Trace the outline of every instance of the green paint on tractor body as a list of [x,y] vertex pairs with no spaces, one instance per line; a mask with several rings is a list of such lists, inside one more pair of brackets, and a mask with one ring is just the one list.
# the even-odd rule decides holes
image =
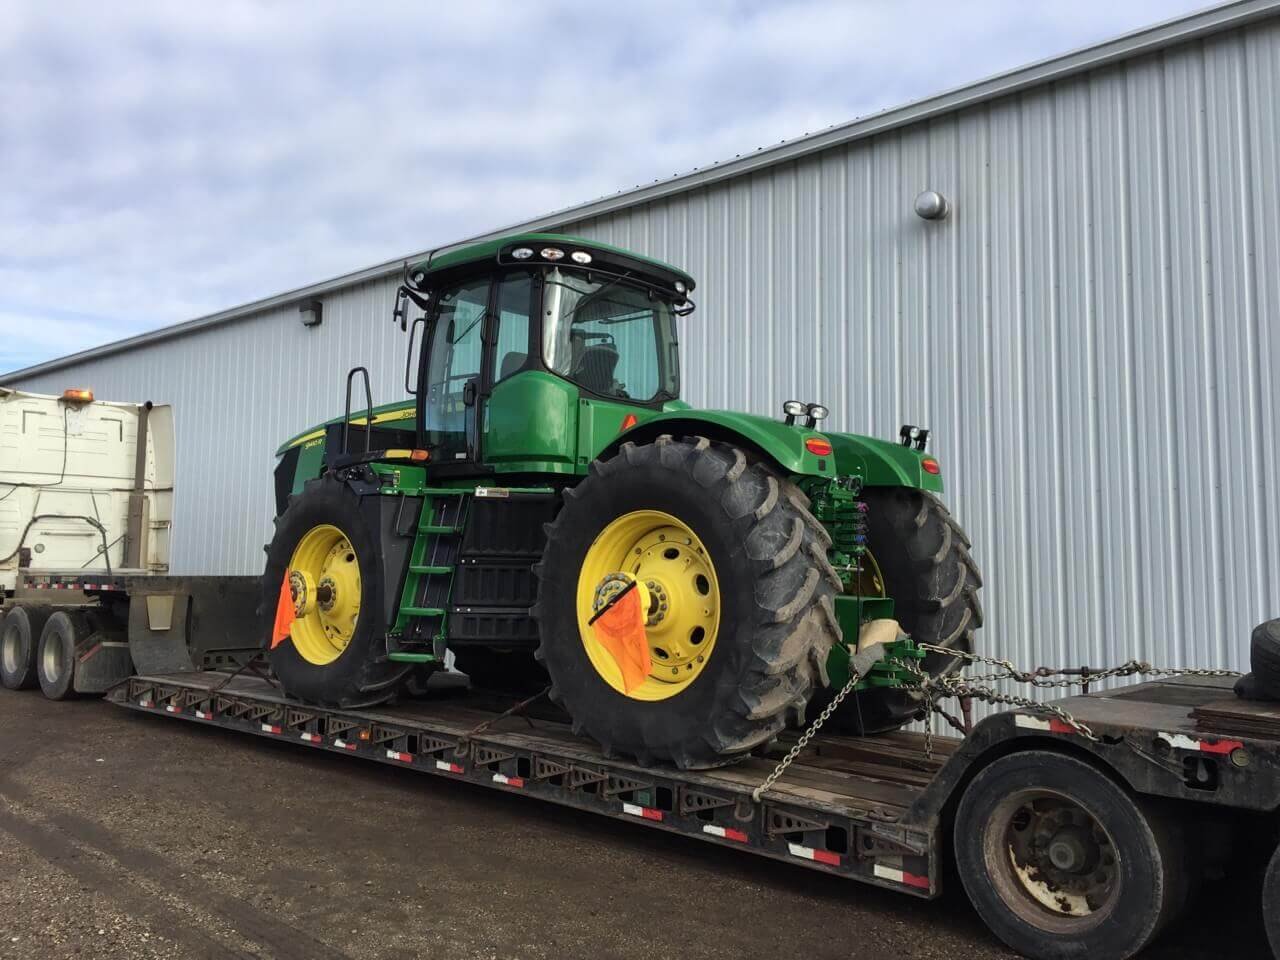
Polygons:
[[[559,498],[562,491],[582,481],[596,462],[621,455],[625,443],[652,444],[664,437],[698,437],[739,450],[801,486],[832,541],[829,556],[844,585],[833,606],[843,641],[832,648],[827,667],[832,687],[842,686],[848,676],[850,653],[863,622],[894,616],[894,598],[864,590],[865,537],[858,512],[861,492],[873,488],[901,488],[937,493],[943,489],[936,461],[914,446],[741,412],[694,409],[679,398],[677,319],[692,310],[693,278],[678,268],[594,241],[537,233],[507,237],[435,256],[406,268],[396,315],[403,328],[414,323],[418,396],[374,407],[372,449],[401,451],[366,466],[386,496],[421,505],[417,518],[397,522],[399,535],[414,537],[406,569],[385,572],[401,584],[399,613],[386,627],[389,659],[404,663],[435,663],[451,643],[450,604],[472,506],[489,495]],[[343,465],[343,451],[332,448],[344,421],[339,417],[300,433],[280,446],[276,489],[281,513],[290,494],[301,494],[307,482]],[[862,686],[896,686],[905,675],[890,663],[863,680]],[[498,650],[516,649],[526,636],[513,627],[510,641],[500,636],[490,644]],[[923,657],[907,640],[893,649],[896,659]],[[410,449],[426,449],[427,464],[402,462]],[[365,429],[365,411],[358,412],[350,426]],[[408,315],[416,304],[423,316],[414,322]]]

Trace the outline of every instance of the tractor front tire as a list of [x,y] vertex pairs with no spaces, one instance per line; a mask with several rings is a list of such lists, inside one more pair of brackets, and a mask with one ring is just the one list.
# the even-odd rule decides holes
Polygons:
[[[291,497],[284,513],[277,517],[262,582],[263,600],[260,610],[271,669],[288,694],[311,703],[348,708],[366,706],[386,701],[400,689],[414,665],[391,662],[386,657],[381,553],[377,536],[360,513],[359,499],[346,485],[330,475],[308,482],[302,492]],[[319,603],[302,618],[294,619],[290,633],[272,647],[272,635],[283,582],[303,563],[313,566],[301,583],[312,590],[327,580],[334,584],[327,615],[341,609],[343,618],[321,618]],[[340,535],[327,550],[322,535],[332,528]],[[304,545],[308,537],[317,538],[315,551]],[[358,596],[357,605],[341,591],[350,585],[349,593]],[[355,578],[342,564],[355,565]]]
[[[975,631],[982,625],[983,615],[978,596],[982,576],[969,552],[970,541],[942,503],[928,492],[906,488],[868,487],[861,495],[867,506],[868,547],[882,577],[885,594],[894,600],[896,620],[913,640],[964,652],[973,652]],[[850,694],[826,724],[827,731],[855,735],[869,735],[895,730],[919,717],[923,706],[920,696],[914,692],[876,687]],[[945,675],[960,666],[957,658],[933,652],[922,663],[931,676]],[[830,700],[836,691],[828,689],[815,698],[810,719]]]
[[[614,458],[594,462],[585,480],[565,492],[565,505],[549,528],[545,554],[535,569],[540,581],[536,607],[540,641],[537,653],[552,681],[551,697],[571,715],[575,731],[592,737],[608,755],[633,757],[642,764],[671,763],[686,770],[719,766],[770,740],[802,715],[812,691],[826,683],[825,664],[831,645],[840,638],[831,602],[841,583],[827,558],[830,537],[808,510],[808,502],[799,489],[735,447],[697,438],[678,440],[665,435],[650,444],[625,443]],[[686,631],[703,654],[678,669],[662,648],[654,649],[650,675],[628,693],[601,668],[586,621],[591,605],[594,558],[615,524],[653,515],[674,523],[642,536],[665,541],[654,548],[659,590],[649,609],[650,620],[670,615],[669,627],[649,627],[648,644],[661,628]],[[651,551],[639,541],[630,549],[624,536],[617,570],[643,580],[642,555]],[[697,591],[708,595],[705,602],[677,579],[700,569]],[[715,631],[685,626],[710,614],[715,607]],[[672,566],[667,592],[661,590],[663,555]],[[662,596],[672,600],[670,613],[658,612]],[[690,614],[675,610],[682,595]],[[679,530],[678,538],[659,531]]]

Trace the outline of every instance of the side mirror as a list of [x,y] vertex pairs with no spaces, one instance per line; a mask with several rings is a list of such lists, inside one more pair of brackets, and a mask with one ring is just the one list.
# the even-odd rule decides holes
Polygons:
[[406,329],[407,317],[408,294],[406,288],[402,286],[397,289],[395,304],[393,310],[393,323],[398,323],[402,332]]
[[466,381],[464,385],[462,397],[465,406],[470,407],[475,405],[477,394],[477,380],[473,378]]

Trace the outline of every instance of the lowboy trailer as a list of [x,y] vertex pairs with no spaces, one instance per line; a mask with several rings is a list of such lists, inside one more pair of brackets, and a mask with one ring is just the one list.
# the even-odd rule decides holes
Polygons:
[[[1192,676],[1138,683],[1057,700],[1052,711],[1015,709],[987,717],[964,738],[905,732],[863,737],[815,735],[763,795],[758,789],[799,734],[787,734],[769,751],[717,769],[697,771],[647,767],[604,755],[549,706],[459,691],[362,709],[325,709],[285,696],[271,679],[243,668],[132,675],[106,692],[108,701],[137,712],[232,730],[536,798],[699,839],[928,899],[940,895],[944,877],[958,873],[976,909],[996,935],[1031,958],[1120,958],[1135,955],[1185,908],[1201,875],[1228,867],[1236,851],[1274,849],[1280,793],[1280,705],[1239,699],[1226,678]],[[1277,942],[1280,870],[1273,856],[1261,894],[1273,950]]]

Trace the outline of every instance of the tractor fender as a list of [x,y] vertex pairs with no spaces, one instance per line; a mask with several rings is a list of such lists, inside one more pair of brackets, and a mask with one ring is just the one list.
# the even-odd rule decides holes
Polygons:
[[[817,477],[860,476],[867,486],[899,486],[941,492],[941,476],[927,472],[922,465],[928,455],[899,444],[858,435],[834,433],[788,425],[780,420],[728,411],[700,411],[682,410],[662,413],[645,419],[613,439],[595,455],[603,460],[615,455],[625,442],[648,443],[665,434],[676,436],[703,436],[712,441],[735,445],[773,464],[784,474]],[[811,438],[827,439],[832,444],[832,454],[824,456],[811,452],[804,443]]]

